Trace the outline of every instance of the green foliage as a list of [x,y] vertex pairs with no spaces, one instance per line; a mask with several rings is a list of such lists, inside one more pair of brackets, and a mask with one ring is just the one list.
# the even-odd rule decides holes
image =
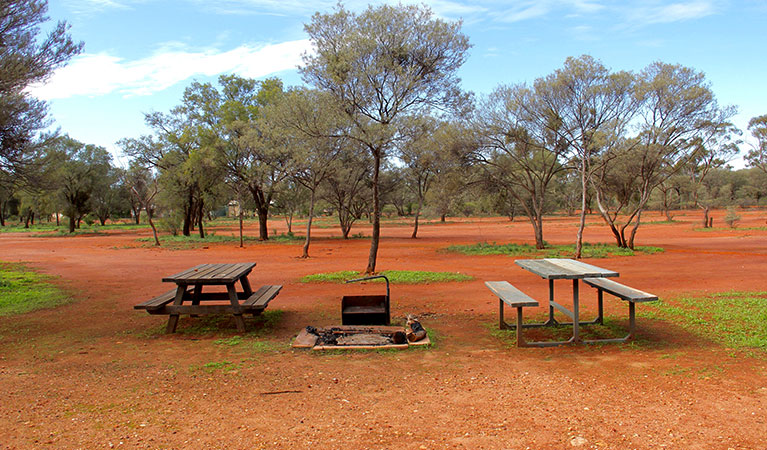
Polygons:
[[0,262],[0,317],[24,313],[38,309],[55,307],[73,300],[50,282],[51,277],[33,272],[23,265]]
[[742,292],[732,291],[695,297],[683,297],[667,300],[663,299],[647,305],[640,314],[644,317],[657,318],[671,321],[696,334],[736,349],[747,348],[767,349],[767,292]]
[[727,209],[727,213],[723,219],[727,225],[731,228],[735,228],[740,220],[742,218],[735,212],[734,208],[730,207],[728,208]]
[[[468,255],[495,255],[524,256],[538,258],[572,257],[575,251],[575,245],[560,245],[550,246],[546,249],[540,250],[529,244],[519,244],[511,243],[507,244],[485,243],[487,242],[470,245],[456,245],[447,247],[445,251],[461,253]],[[665,251],[659,247],[637,247],[633,250],[626,248],[621,248],[613,244],[598,243],[594,244],[583,243],[583,257],[590,258],[605,258],[611,256],[633,256],[638,253],[643,254],[652,254]]]
[[[418,284],[442,282],[465,281],[474,280],[471,276],[455,272],[438,272],[416,271],[388,270],[378,273],[386,276],[392,284]],[[355,271],[339,271],[335,272],[313,274],[302,277],[300,281],[304,283],[313,282],[325,282],[342,283],[348,280],[366,276]],[[384,282],[384,279],[375,279],[370,282]]]

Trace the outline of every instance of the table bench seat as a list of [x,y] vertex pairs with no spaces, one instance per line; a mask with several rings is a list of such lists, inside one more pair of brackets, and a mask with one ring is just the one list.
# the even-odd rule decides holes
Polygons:
[[628,302],[629,310],[629,333],[623,338],[619,338],[612,340],[616,342],[625,342],[634,337],[635,331],[635,304],[641,302],[657,301],[658,297],[653,294],[638,290],[611,280],[600,278],[583,278],[585,283],[597,289],[599,313],[602,318],[603,291]]
[[[174,288],[158,296],[146,301],[136,305],[134,305],[134,309],[139,310],[143,309],[149,311],[154,311],[159,310],[163,308],[168,304],[174,301],[177,291],[178,290]],[[187,293],[190,291],[187,289]]]
[[266,285],[261,287],[247,298],[242,304],[243,309],[249,312],[256,310],[264,310],[267,306],[269,302],[277,296],[282,288],[282,285]]
[[641,302],[656,301],[658,300],[658,296],[624,285],[609,279],[601,278],[585,278],[583,281],[587,284],[593,287],[609,293],[624,300],[632,302]]
[[[522,329],[524,326],[522,322],[522,309],[525,307],[535,307],[540,306],[538,302],[509,283],[505,281],[487,281],[485,284],[491,292],[499,298],[499,329],[512,329],[516,328],[517,346],[520,347],[527,345],[522,336]],[[504,317],[504,304],[508,305],[517,309],[516,321],[516,325],[511,325],[505,322]]]

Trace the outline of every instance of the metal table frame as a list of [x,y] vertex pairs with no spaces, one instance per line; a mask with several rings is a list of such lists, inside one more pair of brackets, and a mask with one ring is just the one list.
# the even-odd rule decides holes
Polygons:
[[[603,323],[603,300],[601,295],[598,296],[598,317],[591,321],[580,321],[580,299],[579,286],[580,280],[584,278],[607,277],[618,277],[620,273],[571,259],[550,259],[517,260],[515,264],[549,281],[549,313],[548,320],[542,323],[522,324],[523,328],[564,325],[571,325],[573,329],[572,337],[566,341],[540,342],[527,342],[527,345],[540,347],[555,346],[573,343],[582,343],[615,342],[615,339],[589,340],[585,341],[580,338],[580,326]],[[572,279],[572,310],[555,301],[554,294],[554,283],[555,279]],[[570,318],[572,322],[559,322],[554,316],[555,309],[561,312]],[[505,324],[509,329],[517,326]]]

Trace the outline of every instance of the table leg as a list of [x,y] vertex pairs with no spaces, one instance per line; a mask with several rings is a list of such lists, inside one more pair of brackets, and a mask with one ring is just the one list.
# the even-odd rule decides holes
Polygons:
[[[202,285],[198,284],[196,284],[194,288],[192,300],[192,305],[199,305],[200,303],[200,299],[202,291]],[[195,314],[189,316],[193,317],[199,317],[199,315]]]
[[233,311],[234,316],[238,331],[245,332],[245,325],[242,313],[241,313],[239,301],[237,293],[235,287],[234,283],[230,283],[226,285]]
[[[166,328],[166,333],[174,333],[176,329],[179,318],[179,314],[170,314],[168,322]],[[173,305],[181,305],[183,301],[183,297],[186,291],[186,286],[182,285],[178,285],[176,295],[174,300]]]
[[554,317],[554,308],[551,303],[554,302],[554,280],[549,278],[549,317],[545,324],[548,325],[556,325],[557,323]]
[[580,327],[579,318],[579,281],[577,278],[573,280],[573,342],[580,342],[579,325]]
[[246,297],[249,297],[253,292],[247,276],[243,276],[240,280],[242,287]]

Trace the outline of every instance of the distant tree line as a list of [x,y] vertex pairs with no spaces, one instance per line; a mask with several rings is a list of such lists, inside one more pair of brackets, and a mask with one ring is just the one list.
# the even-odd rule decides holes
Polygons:
[[[260,240],[270,239],[269,219],[283,215],[291,232],[293,216],[308,217],[302,256],[309,257],[313,217],[323,213],[336,215],[343,237],[348,238],[355,222],[366,219],[373,225],[367,272],[375,272],[382,212],[412,217],[414,239],[423,213],[444,220],[451,215],[504,214],[512,220],[521,215],[531,222],[536,247],[545,248],[543,215],[558,212],[580,215],[575,254],[580,257],[586,213],[598,213],[609,227],[618,246],[633,248],[643,215],[649,208],[665,212],[667,221],[678,208],[700,208],[702,227],[711,227],[710,209],[729,206],[762,206],[767,204],[767,115],[753,118],[747,129],[757,144],[744,150],[749,169],[733,170],[726,164],[741,150],[741,132],[730,122],[737,109],[718,103],[703,73],[683,66],[656,62],[639,72],[613,71],[589,55],[567,59],[561,68],[528,84],[502,84],[483,97],[462,91],[456,72],[467,57],[470,45],[459,24],[436,19],[427,6],[383,6],[355,13],[338,6],[332,13],[314,15],[305,28],[315,47],[299,69],[307,86],[286,88],[278,78],[256,80],[225,74],[215,83],[194,82],[185,89],[179,105],[166,112],[152,112],[144,115],[151,134],[122,139],[117,144],[130,159],[128,168],[115,167],[107,150],[63,136],[40,133],[46,124],[43,104],[24,93],[23,87],[44,77],[81,49],[66,36],[66,24],[59,24],[59,34],[41,43],[26,38],[27,49],[14,49],[4,41],[0,58],[0,101],[28,105],[15,121],[34,115],[18,138],[4,116],[0,152],[0,225],[11,218],[25,224],[66,216],[70,232],[84,220],[105,222],[112,217],[162,218],[162,226],[170,232],[205,237],[207,220],[234,201],[241,220],[247,210],[258,218]],[[11,30],[7,17],[27,18],[31,26],[44,19],[44,1],[11,2],[0,25]],[[12,82],[5,62],[18,54],[38,55],[48,63]],[[37,8],[37,15],[11,9],[15,4]],[[34,33],[36,29],[21,27],[15,33]]]

